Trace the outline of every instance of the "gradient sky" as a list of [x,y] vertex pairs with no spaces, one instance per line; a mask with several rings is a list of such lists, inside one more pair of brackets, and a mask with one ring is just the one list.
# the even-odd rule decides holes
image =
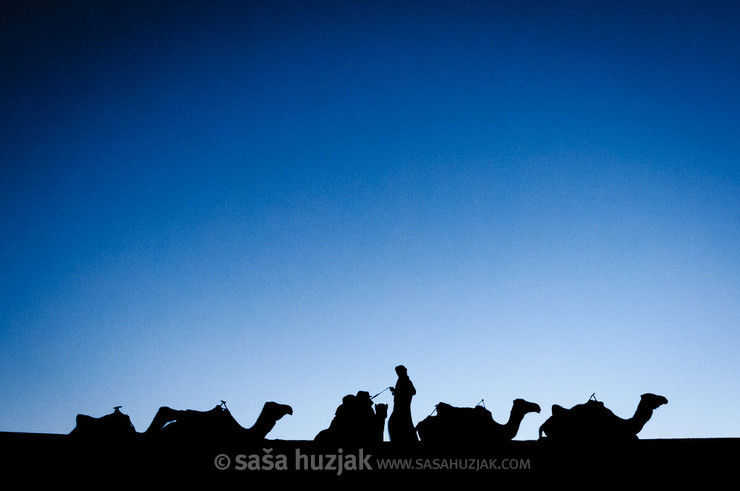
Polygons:
[[[595,395],[620,416],[631,416],[642,392],[655,392],[669,399],[640,434],[644,438],[740,436],[740,198],[740,9],[737,2],[628,1],[211,2],[129,1],[1,2],[0,16],[0,431],[68,433],[78,412],[100,417],[119,404],[142,432],[160,406],[208,410],[224,399],[239,422],[250,427],[265,400],[291,404],[295,413],[281,421],[269,437],[308,440],[328,425],[343,395],[367,389],[372,395],[395,383],[394,366],[405,363],[418,392],[411,407],[416,422],[431,413],[437,401],[471,407],[483,399],[497,421],[505,421],[514,397],[539,403],[544,411],[526,418],[517,439],[534,439],[554,403],[569,407]],[[375,401],[391,403],[388,391]]]

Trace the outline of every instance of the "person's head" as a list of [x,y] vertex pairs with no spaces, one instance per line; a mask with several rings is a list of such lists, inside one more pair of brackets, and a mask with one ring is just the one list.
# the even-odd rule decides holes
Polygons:
[[400,365],[396,367],[395,370],[398,376],[406,376],[407,374],[407,370],[405,366],[401,365]]

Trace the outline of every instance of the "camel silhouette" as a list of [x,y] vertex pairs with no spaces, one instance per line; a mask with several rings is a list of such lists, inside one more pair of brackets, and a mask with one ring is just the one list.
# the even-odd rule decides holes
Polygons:
[[277,421],[286,415],[292,415],[292,408],[288,405],[267,401],[253,426],[249,428],[242,427],[233,417],[223,401],[209,411],[185,410],[176,410],[166,406],[160,408],[145,433],[149,435],[183,436],[190,437],[211,438],[229,436],[249,437],[253,440],[262,440],[274,427]]
[[343,397],[342,404],[335,410],[335,415],[328,428],[320,431],[313,440],[322,447],[335,448],[372,448],[382,443],[388,404],[376,404],[373,411],[373,404],[368,392],[360,391],[355,395],[347,395]]
[[76,426],[69,434],[75,437],[119,438],[137,434],[135,428],[131,421],[129,416],[120,411],[120,406],[115,406],[113,412],[98,418],[82,414],[76,415]]
[[651,418],[654,410],[668,402],[664,396],[647,393],[642,395],[634,415],[628,419],[624,419],[616,415],[593,396],[585,403],[576,405],[568,410],[556,404],[552,406],[552,416],[545,421],[539,428],[539,438],[554,442],[568,443],[597,442],[624,442],[638,439],[637,435]]
[[518,432],[521,422],[526,414],[533,412],[540,413],[540,408],[537,404],[520,399],[514,399],[508,422],[503,424],[497,423],[493,418],[491,412],[481,405],[473,407],[457,407],[441,402],[436,406],[436,415],[431,415],[423,420],[416,426],[422,445],[429,447],[442,448],[480,448],[503,443],[512,440]]

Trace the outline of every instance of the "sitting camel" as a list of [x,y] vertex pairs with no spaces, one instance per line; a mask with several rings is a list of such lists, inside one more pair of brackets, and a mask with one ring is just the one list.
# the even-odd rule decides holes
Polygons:
[[626,442],[636,440],[638,434],[651,417],[654,410],[668,402],[665,397],[653,394],[647,393],[642,395],[634,415],[628,419],[619,418],[601,402],[596,400],[593,395],[586,403],[576,405],[569,409],[556,405],[552,405],[552,416],[543,423],[538,431],[541,440],[544,434],[547,441],[566,443],[591,442]]
[[368,392],[360,391],[355,395],[347,395],[342,399],[342,403],[337,409],[329,427],[319,432],[313,440],[322,447],[333,448],[372,448],[382,443],[388,404],[376,404],[373,411],[373,404]]
[[177,410],[162,406],[157,412],[152,422],[145,433],[149,435],[175,435],[187,437],[193,436],[200,437],[229,436],[247,437],[256,441],[264,439],[273,428],[278,420],[287,414],[292,415],[292,408],[288,405],[267,401],[253,426],[249,428],[242,427],[233,417],[222,400],[221,404],[208,411],[184,410]]
[[129,416],[120,411],[120,406],[116,406],[112,413],[97,418],[82,414],[78,414],[76,418],[76,426],[69,434],[75,437],[96,438],[117,438],[135,435],[136,431],[131,421]]
[[491,412],[481,405],[472,408],[464,407],[457,407],[441,402],[436,406],[436,415],[427,417],[416,426],[417,432],[423,445],[434,447],[461,447],[466,448],[488,446],[504,443],[513,439],[518,432],[520,424],[526,414],[533,412],[540,413],[540,407],[536,404],[517,398],[513,403],[508,422],[501,424],[493,420]]

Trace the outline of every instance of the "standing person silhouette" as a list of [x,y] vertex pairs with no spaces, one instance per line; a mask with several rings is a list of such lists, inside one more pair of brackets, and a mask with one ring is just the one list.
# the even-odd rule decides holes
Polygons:
[[388,430],[391,442],[405,446],[416,444],[418,440],[415,428],[412,419],[410,406],[412,398],[416,393],[415,387],[407,375],[407,369],[402,364],[395,368],[398,378],[395,387],[390,389],[394,397],[392,412],[388,420]]

